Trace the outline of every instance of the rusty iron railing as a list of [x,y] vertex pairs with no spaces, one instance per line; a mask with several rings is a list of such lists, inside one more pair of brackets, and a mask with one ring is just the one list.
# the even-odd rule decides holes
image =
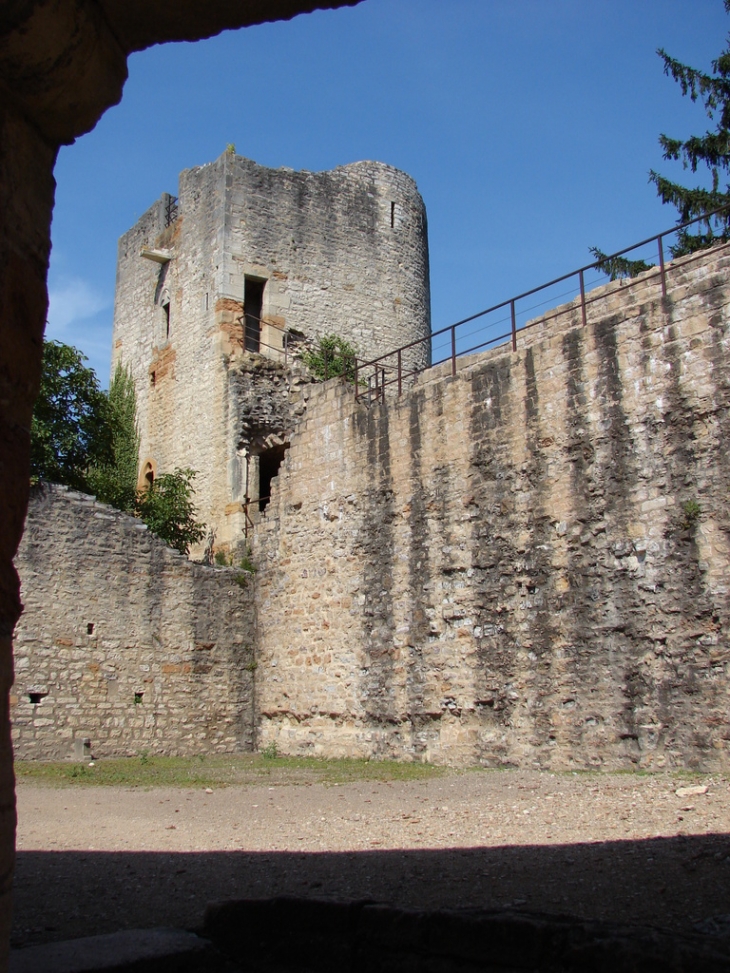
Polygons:
[[178,198],[168,194],[166,199],[165,210],[165,226],[168,227],[177,220],[179,213],[179,205]]
[[[647,264],[647,270],[638,277],[629,277],[628,287],[657,278],[660,284],[662,298],[666,298],[668,269],[665,260],[665,241],[693,224],[703,222],[709,226],[712,218],[727,212],[730,207],[726,206],[627,247],[611,255],[603,256],[592,263],[522,293],[403,346],[391,352],[368,361],[355,360],[353,368],[356,400],[383,401],[388,390],[400,397],[407,382],[421,372],[450,361],[452,377],[457,373],[457,358],[509,343],[513,352],[517,350],[518,335],[536,325],[547,323],[563,314],[575,313],[577,300],[583,327],[587,324],[588,307],[597,300],[601,300],[607,295],[589,296],[586,289],[586,277],[592,270],[615,279],[629,274],[611,272],[626,254],[653,245],[658,264]],[[518,303],[569,282],[573,284],[566,294],[574,294],[578,290],[578,296],[566,301],[551,314],[549,310],[529,319],[522,327],[518,327]],[[431,361],[432,355],[423,355],[423,346],[430,341],[429,352],[439,338],[449,352],[436,361]],[[466,326],[502,311],[502,317],[476,332],[466,332]],[[565,293],[540,304],[533,304],[522,313],[529,314],[549,303],[555,309],[554,299],[565,298]],[[406,366],[407,358],[427,358],[432,364]],[[464,339],[474,336],[479,339],[476,343],[464,348]],[[490,332],[498,324],[507,324],[507,329],[496,334]],[[727,243],[723,237],[718,237],[718,243]]]

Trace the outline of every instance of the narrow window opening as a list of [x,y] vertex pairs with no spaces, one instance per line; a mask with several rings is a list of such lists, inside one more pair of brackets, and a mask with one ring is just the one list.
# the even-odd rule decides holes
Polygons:
[[87,634],[89,635],[93,635],[94,631],[94,623],[87,623]]
[[208,311],[209,309],[209,294],[210,293],[206,292],[205,297],[205,310]]
[[264,512],[270,500],[272,480],[277,476],[287,448],[287,445],[279,445],[262,452],[259,456],[259,511]]
[[391,228],[394,228],[395,222],[395,213],[396,203],[392,201],[390,205],[390,224]]
[[157,372],[153,371],[150,374],[150,383],[151,387],[155,387],[156,383],[156,373]]
[[30,691],[28,695],[29,695],[29,700],[32,705],[39,705],[42,701],[44,697],[48,695],[48,692],[36,691]]
[[165,332],[166,340],[169,340],[170,334],[170,306],[169,302],[163,305],[163,309],[165,316],[165,326],[166,330]]
[[260,348],[261,322],[264,288],[267,281],[246,277],[244,285],[244,316],[245,338],[245,350],[251,352],[259,352]]
[[138,490],[148,490],[153,484],[156,477],[156,466],[154,460],[148,459],[141,465],[138,482]]

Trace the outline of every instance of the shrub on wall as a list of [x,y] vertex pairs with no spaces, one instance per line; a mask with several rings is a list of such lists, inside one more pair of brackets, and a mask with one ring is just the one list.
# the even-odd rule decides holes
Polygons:
[[143,520],[150,530],[175,549],[187,555],[191,546],[204,536],[205,525],[197,521],[192,482],[197,472],[190,469],[177,469],[156,478],[149,488],[141,491],[137,489],[139,438],[136,423],[136,393],[133,379],[127,369],[119,363],[107,394],[103,393],[93,369],[84,365],[86,358],[77,349],[56,341],[45,341],[44,346],[43,371],[40,393],[33,413],[31,433],[32,479],[58,483],[94,494],[103,502]]
[[316,346],[310,351],[302,353],[302,360],[316,378],[321,381],[336,377],[344,376],[347,381],[354,382],[355,370],[356,349],[348,342],[335,334],[329,334],[319,338]]

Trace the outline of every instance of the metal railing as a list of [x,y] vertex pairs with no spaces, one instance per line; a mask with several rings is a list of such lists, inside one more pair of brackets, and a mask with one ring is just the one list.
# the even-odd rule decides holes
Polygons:
[[[657,279],[660,285],[662,298],[666,297],[668,269],[665,257],[666,241],[688,227],[701,222],[708,223],[714,217],[727,212],[730,207],[726,206],[610,254],[603,256],[592,263],[526,291],[390,352],[368,361],[355,360],[353,367],[356,400],[382,401],[389,390],[400,397],[409,380],[427,370],[450,361],[452,377],[457,373],[457,358],[510,343],[512,352],[517,350],[518,335],[537,325],[544,325],[566,314],[576,314],[576,301],[582,325],[586,326],[590,305],[611,295],[602,293],[594,297],[587,293],[589,288],[605,282],[605,277],[628,277],[628,273],[616,272],[616,266],[642,264],[647,268],[637,277],[629,277],[627,288]],[[422,367],[406,365],[415,350],[425,357],[421,350],[428,341],[433,358],[433,348],[445,347],[446,354]],[[651,259],[657,259],[657,264],[650,264],[644,259],[628,262],[623,255],[653,247],[653,254],[645,254]],[[533,300],[528,308],[518,307],[527,297]],[[555,308],[554,312],[534,313],[545,307]],[[591,271],[601,274],[601,278],[594,280],[590,278]],[[475,322],[481,322],[476,330],[467,327]],[[718,243],[727,243],[725,237],[717,237]],[[546,298],[535,303],[534,298],[539,295]],[[500,315],[496,320],[486,321],[492,315]],[[528,319],[520,326],[520,318]],[[558,287],[563,288],[561,293],[555,292]]]
[[168,194],[165,207],[165,226],[168,227],[177,220],[179,213],[179,205],[178,198]]
[[[284,328],[264,318],[242,312],[243,322],[243,346],[245,351],[262,354],[261,348],[282,357],[285,367],[288,362],[290,355],[290,340],[290,332]],[[262,337],[264,327],[279,333],[281,337],[281,345],[272,345],[264,341]]]

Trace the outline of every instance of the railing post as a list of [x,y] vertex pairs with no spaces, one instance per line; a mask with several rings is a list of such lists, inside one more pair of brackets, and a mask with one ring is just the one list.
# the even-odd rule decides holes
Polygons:
[[452,370],[451,368],[452,377],[455,377],[456,373],[456,330],[455,326],[452,326],[451,331],[451,354]]
[[357,402],[359,399],[359,375],[358,360],[356,356],[354,356],[354,373],[355,395],[355,401]]
[[284,365],[286,369],[288,362],[288,332],[284,331],[284,338],[283,342],[284,346]]
[[400,347],[397,352],[397,371],[398,397],[401,397],[402,393],[402,353]]
[[585,291],[584,271],[582,269],[579,271],[580,285],[581,307],[583,328],[587,327],[587,315]]
[[516,353],[517,347],[517,339],[516,316],[515,300],[511,300],[510,304],[511,308],[511,324],[512,346],[512,351]]
[[660,234],[657,239],[658,243],[658,247],[662,293],[662,297],[667,297],[666,277],[664,257],[663,246],[663,234]]
[[328,373],[328,358],[327,349],[326,346],[323,350],[324,360],[324,381],[327,381],[329,376]]

